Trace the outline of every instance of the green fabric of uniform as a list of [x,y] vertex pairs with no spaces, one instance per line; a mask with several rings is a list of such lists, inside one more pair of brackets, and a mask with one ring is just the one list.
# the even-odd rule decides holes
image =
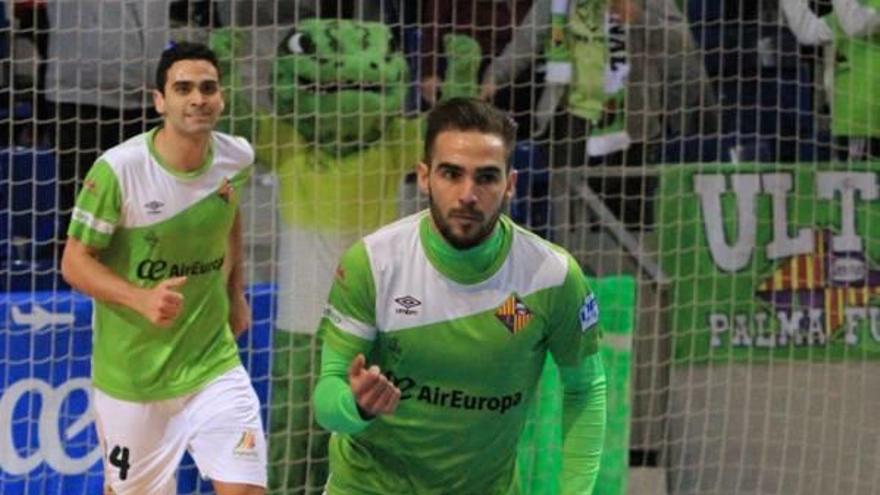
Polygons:
[[[186,276],[187,280],[180,290],[186,302],[179,316],[169,328],[157,328],[131,308],[96,301],[93,320],[92,381],[95,387],[112,396],[124,400],[142,402],[178,397],[197,390],[218,376],[240,364],[236,342],[228,324],[229,305],[226,276],[223,269],[229,245],[229,234],[238,211],[240,192],[250,175],[253,155],[249,145],[241,139],[214,133],[209,158],[195,174],[170,174],[162,165],[151,144],[156,129],[134,138],[107,152],[90,171],[78,196],[68,235],[98,249],[101,263],[130,284],[150,289],[168,278]],[[154,208],[158,215],[162,208],[170,208],[172,213],[158,221],[141,220],[135,224],[132,208]]]
[[511,228],[508,220],[499,221],[492,233],[485,241],[472,248],[464,250],[453,247],[436,229],[430,217],[426,215],[422,220],[420,226],[420,237],[426,248],[425,252],[434,267],[444,275],[461,284],[471,284],[487,279],[499,269],[509,251],[511,238],[510,234]]
[[562,421],[563,451],[562,480],[563,494],[593,494],[598,474],[603,447],[606,423],[606,379],[601,354],[595,354],[586,358],[579,367],[560,367],[559,371],[563,387],[563,417]]
[[[578,265],[571,256],[502,217],[500,228],[484,242],[497,247],[480,252],[480,281],[462,285],[446,275],[462,268],[459,257],[446,258],[425,239],[426,212],[421,212],[372,234],[349,250],[341,262],[319,334],[325,343],[324,366],[315,399],[318,422],[336,431],[330,441],[331,476],[328,485],[328,495],[407,493],[448,493],[515,494],[520,491],[516,473],[516,446],[548,352],[561,367],[580,368],[586,357],[596,353],[599,334],[591,291]],[[376,364],[401,390],[401,401],[394,414],[380,415],[365,426],[359,423],[347,381],[347,366],[357,353],[364,353],[370,365]],[[566,431],[573,436],[568,448],[579,450],[585,421],[576,411],[590,402],[577,380],[571,381],[567,403]],[[576,470],[589,457],[580,452],[570,463]],[[565,479],[574,490],[587,479]],[[504,260],[499,268],[494,266],[498,257]],[[400,250],[400,246],[412,246],[413,251]],[[486,450],[496,453],[488,458],[483,454]]]
[[362,418],[359,412],[352,392],[348,382],[348,368],[351,360],[346,356],[333,350],[331,346],[323,346],[321,361],[322,377],[315,391],[315,401],[316,415],[325,418],[322,425],[329,430],[342,433],[357,433],[367,427],[372,422]]

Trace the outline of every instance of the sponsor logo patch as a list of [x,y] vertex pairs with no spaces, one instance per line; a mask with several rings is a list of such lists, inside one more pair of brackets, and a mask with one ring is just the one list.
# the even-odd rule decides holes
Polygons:
[[244,430],[240,439],[233,450],[233,454],[237,456],[247,456],[251,457],[257,455],[256,448],[256,434],[251,430]]
[[513,293],[496,310],[495,315],[508,330],[513,334],[517,333],[527,326],[532,319],[533,315],[529,308]]
[[595,325],[599,320],[599,308],[597,300],[593,294],[588,294],[585,299],[584,302],[579,311],[579,318],[582,332],[585,332]]

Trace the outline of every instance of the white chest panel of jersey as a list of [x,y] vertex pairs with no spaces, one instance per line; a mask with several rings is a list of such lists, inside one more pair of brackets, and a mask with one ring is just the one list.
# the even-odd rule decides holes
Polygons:
[[440,273],[427,258],[419,234],[419,222],[426,213],[420,213],[405,218],[380,230],[364,239],[376,288],[376,324],[379,332],[393,332],[465,317],[497,308],[513,293],[523,296],[545,289],[563,284],[567,274],[566,258],[537,237],[519,229],[515,230],[510,252],[499,270],[485,281],[469,285],[457,283]]
[[155,133],[146,133],[136,137],[109,151],[102,157],[110,166],[117,178],[123,202],[117,227],[132,228],[148,226],[170,219],[210,195],[218,193],[226,181],[230,180],[253,162],[254,152],[246,140],[214,131],[213,135],[211,163],[198,173],[191,176],[173,173],[161,165],[150,151],[147,141]]

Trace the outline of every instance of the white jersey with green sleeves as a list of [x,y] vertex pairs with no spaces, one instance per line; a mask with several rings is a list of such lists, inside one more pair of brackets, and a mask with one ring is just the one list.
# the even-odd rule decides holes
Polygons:
[[579,266],[567,252],[517,226],[504,215],[500,222],[505,234],[500,255],[484,279],[460,283],[443,274],[456,272],[456,266],[436,266],[439,261],[424,249],[431,225],[427,211],[405,218],[364,238],[347,252],[339,266],[320,331],[326,345],[347,357],[363,352],[391,378],[403,393],[396,412],[378,417],[363,431],[350,435],[335,433],[330,442],[331,474],[328,493],[460,493],[505,494],[517,493],[514,465],[516,446],[548,352],[560,366],[574,366],[598,350],[598,307]]
[[94,306],[92,377],[97,388],[116,398],[134,401],[162,400],[190,393],[240,363],[235,341],[228,325],[228,303],[224,263],[230,231],[239,203],[239,192],[251,173],[255,153],[245,139],[214,132],[210,152],[201,167],[190,173],[179,173],[165,166],[152,147],[155,129],[125,142],[102,155],[91,169],[78,196],[68,235],[100,251],[99,260],[128,282],[141,287],[152,287],[166,279],[181,276],[189,277],[181,290],[184,297],[183,310],[172,326],[166,329],[155,327],[133,310],[96,301]]

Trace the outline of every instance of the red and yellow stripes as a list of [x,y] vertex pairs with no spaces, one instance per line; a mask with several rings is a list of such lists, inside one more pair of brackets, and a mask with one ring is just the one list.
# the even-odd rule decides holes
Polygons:
[[496,317],[514,334],[516,334],[528,325],[532,318],[532,313],[515,295],[511,295],[498,307],[495,313]]

